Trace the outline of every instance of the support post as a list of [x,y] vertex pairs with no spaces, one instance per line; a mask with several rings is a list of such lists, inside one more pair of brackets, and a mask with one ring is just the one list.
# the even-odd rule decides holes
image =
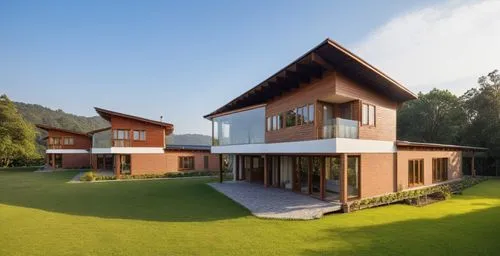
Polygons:
[[55,154],[51,154],[52,164],[52,168],[55,169]]
[[476,176],[475,161],[475,153],[473,150],[472,155],[471,168],[471,172],[473,178],[474,177]]
[[267,158],[268,159],[267,155],[265,155],[263,156],[264,160],[264,187],[267,188],[269,184],[267,183],[269,183],[268,174],[269,170],[268,169],[268,162]]
[[[120,178],[121,162],[121,156],[117,154],[115,154],[114,156],[113,154],[114,160],[114,170],[115,176],[118,180]],[[103,157],[103,161],[105,161],[105,157]]]
[[314,158],[312,157],[308,157],[308,194],[312,194],[312,176],[313,162]]
[[222,183],[223,181],[223,159],[222,154],[219,154],[219,163],[220,169],[219,178],[219,182]]
[[241,168],[240,159],[239,155],[235,155],[235,163],[234,163],[236,167],[236,169],[234,179],[236,181],[240,180],[240,176]]
[[326,171],[325,166],[326,157],[321,157],[321,162],[320,179],[320,199],[323,200],[324,200],[325,194],[325,175]]
[[231,155],[232,165],[233,181],[236,181],[237,179],[237,155]]
[[348,189],[347,182],[347,154],[341,154],[341,159],[340,182],[340,186],[341,184],[340,191],[340,201],[342,204],[346,204],[347,202],[348,194],[347,187]]
[[277,186],[280,187],[281,187],[281,156],[278,156],[277,159],[277,169],[276,167],[277,173]]

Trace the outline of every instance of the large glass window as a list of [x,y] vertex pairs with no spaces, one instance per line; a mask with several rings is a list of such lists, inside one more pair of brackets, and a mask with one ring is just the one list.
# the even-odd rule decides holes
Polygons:
[[310,123],[314,123],[315,112],[314,109],[314,104],[310,104],[308,108],[309,113],[308,114],[308,122]]
[[332,157],[326,157],[325,162],[325,199],[330,200],[338,200],[340,192],[340,174],[341,170],[340,157],[338,156],[334,156]]
[[92,136],[92,143],[93,141],[92,147],[95,148],[107,148],[111,147],[111,140],[112,134],[110,129],[108,130],[106,130],[95,133]]
[[347,169],[348,167],[347,174],[347,187],[348,197],[351,198],[359,197],[359,184],[360,162],[360,157],[358,156],[348,156],[347,165],[348,163]]
[[418,159],[416,160],[409,160],[408,165],[408,186],[410,187],[419,186],[424,184],[424,160],[422,159]]
[[192,156],[188,156],[186,157],[179,157],[179,170],[190,170],[194,169],[194,157]]
[[290,110],[285,113],[286,123],[286,127],[291,127],[296,125],[296,111],[294,110]]
[[260,143],[264,143],[264,136],[266,129],[266,125],[265,108],[263,107],[235,113],[213,118],[213,146],[224,145],[247,144]]

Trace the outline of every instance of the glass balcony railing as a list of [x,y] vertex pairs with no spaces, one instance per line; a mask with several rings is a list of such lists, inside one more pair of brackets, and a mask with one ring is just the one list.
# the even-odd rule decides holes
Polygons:
[[358,139],[358,120],[351,120],[339,118],[333,118],[331,119],[324,120],[324,125],[323,125],[321,134],[323,139],[338,138],[345,138]]

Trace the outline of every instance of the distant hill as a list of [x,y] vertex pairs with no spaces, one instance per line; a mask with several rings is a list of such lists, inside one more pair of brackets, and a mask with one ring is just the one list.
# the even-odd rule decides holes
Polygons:
[[[33,124],[42,124],[80,132],[85,132],[110,126],[108,122],[99,116],[86,117],[84,116],[79,116],[65,112],[59,109],[55,110],[36,104],[31,104],[19,102],[14,102],[20,114],[29,122]],[[167,137],[167,144],[186,145],[211,145],[211,136],[196,134],[182,134],[178,135],[174,134]],[[37,138],[37,142],[39,145],[39,150],[44,151],[44,144],[42,138],[46,136],[46,132],[41,132]]]

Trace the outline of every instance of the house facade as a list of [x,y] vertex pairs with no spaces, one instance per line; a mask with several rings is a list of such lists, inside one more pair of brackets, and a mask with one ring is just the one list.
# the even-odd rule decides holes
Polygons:
[[[210,154],[210,146],[171,145],[167,144],[167,136],[171,134],[174,128],[172,124],[99,108],[95,108],[96,112],[103,118],[109,122],[111,126],[86,133],[80,133],[39,125],[38,127],[48,131],[47,146],[47,166],[54,168],[91,168],[97,170],[111,170],[117,175],[162,174],[168,172],[193,171],[214,171],[219,169],[220,163],[219,155]],[[65,144],[69,137],[68,133],[73,137],[71,146]]]
[[90,158],[91,138],[88,134],[42,125],[36,125],[36,127],[47,132],[47,136],[44,138],[47,147],[45,156],[46,166],[53,168],[86,168],[90,167]]
[[323,200],[336,201],[346,204],[352,200],[377,196],[403,190],[445,182],[462,177],[462,160],[464,152],[472,155],[483,148],[398,141],[396,137],[397,109],[405,101],[416,99],[416,95],[400,84],[332,40],[327,39],[311,50],[267,79],[220,108],[204,117],[212,121],[213,144],[211,149],[214,154],[227,154],[231,156],[234,179],[257,183],[267,186],[279,187],[313,196]]

